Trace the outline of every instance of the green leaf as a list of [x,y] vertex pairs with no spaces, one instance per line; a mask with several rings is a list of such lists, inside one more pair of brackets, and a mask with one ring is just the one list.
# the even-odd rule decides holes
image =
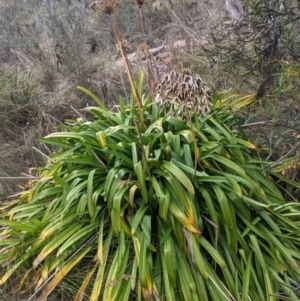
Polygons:
[[175,244],[171,236],[168,236],[163,245],[163,249],[164,255],[166,262],[166,266],[170,282],[174,289],[176,289],[177,285],[177,272],[178,268],[177,263],[177,259],[175,247]]
[[169,210],[170,199],[170,195],[168,190],[165,190],[164,195],[160,196],[159,199],[159,215],[163,220],[167,221],[168,214]]
[[144,174],[141,161],[137,162],[139,163],[134,164],[134,168],[136,175],[138,179],[139,188],[141,192],[143,201],[146,205],[148,202],[148,193],[145,178],[145,174]]
[[242,177],[246,175],[244,169],[237,164],[230,160],[224,157],[220,156],[216,154],[213,157],[213,159],[221,163],[229,168],[238,174],[238,175]]
[[96,206],[94,201],[93,198],[94,187],[93,183],[94,179],[94,175],[96,171],[96,169],[93,169],[90,173],[88,177],[87,184],[87,205],[88,211],[90,215],[91,218],[94,214]]
[[45,139],[55,138],[70,139],[76,139],[80,140],[82,137],[79,133],[65,132],[56,132],[51,134],[50,134],[45,137]]
[[82,91],[92,98],[102,109],[107,110],[107,108],[105,106],[98,97],[89,90],[81,86],[77,86],[77,90],[78,89]]
[[208,253],[219,265],[223,270],[226,266],[226,264],[224,260],[219,253],[204,237],[200,237],[199,242],[200,240],[200,244]]
[[97,116],[101,119],[103,119],[104,116],[108,118],[108,122],[109,121],[111,125],[122,125],[122,120],[121,120],[113,113],[109,111],[105,108],[100,107],[86,107],[85,110],[92,113],[93,114]]
[[198,177],[206,176],[208,175],[204,172],[200,172],[196,170],[195,169],[188,166],[172,158],[171,161],[173,163],[179,168],[182,170],[183,170],[192,175],[196,175]]
[[182,185],[186,187],[187,190],[193,194],[195,193],[194,187],[184,172],[172,162],[165,161],[161,161],[161,167],[167,170],[176,178],[180,181]]
[[68,239],[83,226],[79,223],[75,223],[77,224],[73,224],[66,229],[62,231],[62,232],[58,234],[49,242],[47,244],[42,250],[34,261],[33,263],[33,267],[37,267],[37,265],[43,261],[46,257],[58,247]]
[[230,230],[231,229],[236,228],[235,219],[233,215],[235,213],[233,213],[229,204],[226,196],[222,189],[218,186],[214,184],[212,184],[212,186],[217,198],[220,205],[221,210],[226,223]]
[[96,223],[93,224],[87,225],[87,226],[82,228],[71,236],[59,249],[56,254],[56,256],[58,256],[71,246],[79,242],[84,236],[84,240],[86,240],[90,237],[87,235],[96,229],[97,225]]
[[143,205],[143,206],[139,208],[136,212],[132,222],[131,225],[131,233],[133,236],[136,230],[139,225],[140,222],[144,216],[149,207],[149,205]]
[[115,232],[118,233],[120,232],[121,228],[121,219],[122,213],[121,208],[121,204],[125,193],[130,187],[126,185],[116,191],[112,196],[112,203],[111,218],[112,226]]

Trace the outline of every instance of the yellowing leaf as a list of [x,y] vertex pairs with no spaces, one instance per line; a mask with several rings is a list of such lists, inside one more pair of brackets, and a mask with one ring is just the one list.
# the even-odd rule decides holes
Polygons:
[[81,251],[67,263],[61,268],[48,285],[47,285],[42,294],[37,300],[37,301],[41,301],[45,300],[58,284],[70,271],[75,265],[79,263],[82,259],[91,249],[91,247],[87,247],[89,248],[86,248]]
[[168,161],[162,161],[161,166],[161,167],[166,169],[167,170],[175,177],[180,181],[183,186],[185,186],[187,190],[194,194],[195,192],[193,185],[189,179],[183,171],[173,163]]
[[100,131],[96,133],[96,136],[99,143],[102,148],[106,148],[107,150],[106,136],[104,132],[102,131]]

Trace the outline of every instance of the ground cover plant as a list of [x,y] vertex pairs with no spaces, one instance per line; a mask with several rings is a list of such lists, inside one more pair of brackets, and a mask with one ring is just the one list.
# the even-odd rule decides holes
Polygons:
[[[31,189],[22,193],[20,198],[1,207],[1,284],[8,282],[10,278],[28,268],[18,283],[25,294],[33,293],[40,300],[44,300],[73,268],[82,264],[89,267],[77,289],[74,300],[281,300],[298,300],[299,268],[299,206],[295,200],[286,201],[280,187],[275,182],[279,179],[289,181],[268,168],[270,163],[258,160],[254,146],[243,137],[240,131],[233,128],[236,123],[232,112],[218,96],[214,98],[207,114],[202,115],[193,108],[170,106],[169,113],[149,96],[143,94],[141,81],[127,106],[121,98],[117,110],[108,110],[97,97],[84,88],[79,87],[94,98],[99,106],[84,109],[93,117],[87,119],[80,117],[76,120],[69,120],[56,132],[40,140],[46,144],[59,146],[60,150],[49,156],[47,164],[40,169],[38,178],[33,181]],[[234,106],[245,104],[250,98],[244,98],[236,102]],[[135,95],[141,100],[138,106]]]

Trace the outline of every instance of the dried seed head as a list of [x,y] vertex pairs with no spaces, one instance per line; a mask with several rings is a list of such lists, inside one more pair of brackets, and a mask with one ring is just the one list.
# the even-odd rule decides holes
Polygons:
[[138,53],[145,55],[148,55],[149,47],[144,41],[143,43],[138,46]]
[[141,6],[145,4],[151,4],[155,1],[153,0],[132,0],[133,2],[139,6]]
[[97,2],[95,1],[93,2],[88,6],[91,8],[94,10],[95,10],[97,6]]
[[211,101],[211,97],[209,88],[203,82],[199,76],[192,76],[191,71],[187,69],[185,69],[178,73],[174,69],[169,73],[165,74],[162,81],[158,84],[156,84],[156,93],[158,93],[160,97],[159,105],[162,99],[165,107],[164,109],[168,111],[168,107],[172,110],[175,115],[185,114],[185,112],[190,112],[187,114],[195,113],[203,115],[210,111]]
[[95,0],[90,6],[91,8],[95,10],[99,10],[102,13],[109,15],[113,14],[116,10],[120,4],[120,0],[99,0],[101,1]]
[[[122,45],[126,53],[130,52],[131,51],[131,47],[130,42],[129,43],[126,39],[122,39]],[[120,51],[119,47],[119,43],[118,42],[115,46],[117,51]]]

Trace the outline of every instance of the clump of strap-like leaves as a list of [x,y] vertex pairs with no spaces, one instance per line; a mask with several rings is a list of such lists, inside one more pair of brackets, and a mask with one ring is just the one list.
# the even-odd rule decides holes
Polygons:
[[269,163],[259,161],[255,154],[255,146],[243,138],[233,126],[235,122],[231,111],[224,108],[219,97],[213,99],[211,110],[203,117],[189,108],[189,118],[180,118],[180,114],[166,113],[149,97],[142,94],[142,84],[136,89],[143,106],[136,106],[134,96],[128,106],[121,100],[117,110],[108,110],[96,96],[87,91],[97,102],[98,106],[84,109],[93,116],[87,120],[81,118],[69,121],[61,130],[42,139],[44,143],[59,146],[60,150],[52,154],[29,190],[22,193],[17,201],[7,204],[11,208],[2,208],[0,251],[1,276],[0,284],[4,284],[29,266],[18,284],[43,300],[55,290],[59,283],[69,276],[76,267],[81,267],[82,281],[76,284],[75,300],[200,300],[284,300],[280,297],[298,301],[297,287],[300,282],[299,265],[300,256],[299,207],[296,201],[286,201],[275,180],[285,179],[267,168]]

